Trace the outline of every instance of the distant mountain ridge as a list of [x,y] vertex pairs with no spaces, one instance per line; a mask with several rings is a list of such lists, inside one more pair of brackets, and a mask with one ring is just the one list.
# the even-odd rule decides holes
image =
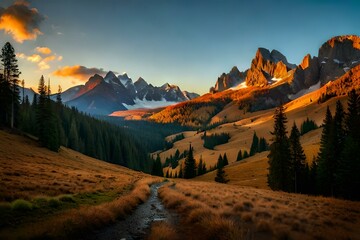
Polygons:
[[335,95],[345,95],[352,89],[360,91],[359,81],[360,69],[360,50],[360,37],[353,35],[345,35],[331,38],[320,46],[318,56],[307,54],[299,65],[289,63],[284,55],[276,50],[270,51],[264,48],[259,48],[252,60],[250,68],[241,73],[235,65],[229,73],[223,73],[217,80],[214,87],[209,88],[211,92],[186,103],[174,105],[152,115],[149,119],[159,122],[176,122],[180,124],[195,127],[205,127],[238,120],[247,112],[252,112],[269,109],[289,102],[311,92],[321,90],[321,94],[325,94],[323,99],[330,98]]
[[117,76],[110,70],[105,77],[96,74],[90,78],[84,85],[75,86],[63,92],[62,97],[63,102],[69,106],[78,108],[78,110],[92,114],[101,115],[108,115],[116,111],[129,109],[144,108],[161,107],[184,101],[190,100],[199,96],[198,94],[185,91],[182,91],[177,85],[171,85],[167,83],[160,87],[156,87],[151,84],[148,84],[141,76],[137,81],[133,82],[131,78],[125,73]]
[[303,89],[307,89],[320,81],[321,86],[332,80],[338,78],[360,63],[360,38],[354,34],[334,37],[325,42],[319,49],[318,56],[311,57],[308,53],[299,65],[289,63],[283,54],[276,50],[269,51],[267,48],[258,48],[256,54],[251,63],[250,68],[243,72],[240,72],[235,65],[228,74],[224,73],[218,78],[215,84],[210,90],[211,93],[224,91],[231,88],[242,88],[252,86],[257,86],[261,87],[271,85],[288,82],[290,87],[288,94],[295,94]]

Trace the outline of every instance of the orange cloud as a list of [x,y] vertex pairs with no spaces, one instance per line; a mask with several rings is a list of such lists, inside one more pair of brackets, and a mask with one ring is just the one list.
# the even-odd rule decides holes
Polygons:
[[42,61],[46,62],[50,62],[55,60],[58,58],[54,55],[50,56],[49,56],[43,59],[45,60]]
[[95,74],[103,75],[107,73],[102,69],[94,68],[88,68],[84,66],[76,65],[72,66],[66,66],[60,69],[59,69],[52,73],[54,76],[65,77],[70,77],[75,78],[79,80],[84,81],[88,80],[89,78]]
[[52,50],[50,48],[46,47],[36,47],[35,50],[36,52],[46,55],[48,55],[52,53]]
[[6,34],[12,35],[13,39],[18,42],[21,43],[26,40],[32,40],[36,39],[38,35],[42,34],[39,28],[39,24],[44,20],[44,17],[40,14],[36,8],[29,8],[29,3],[25,1],[17,1],[12,5],[5,9],[0,7],[0,30],[4,30]]
[[38,62],[42,60],[42,57],[41,56],[37,54],[33,54],[33,55],[27,57],[26,59],[29,61],[34,62]]
[[47,62],[43,61],[42,61],[40,62],[39,62],[38,66],[40,70],[45,70],[50,68],[50,66]]

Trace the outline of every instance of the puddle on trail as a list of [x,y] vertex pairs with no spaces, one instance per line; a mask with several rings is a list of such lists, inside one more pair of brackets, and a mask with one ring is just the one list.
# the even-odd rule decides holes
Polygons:
[[158,189],[166,183],[159,183],[153,184],[150,188],[150,196],[146,202],[138,206],[134,212],[125,219],[117,222],[105,228],[95,231],[90,237],[90,239],[103,239],[108,240],[112,239],[123,240],[127,240],[144,239],[148,232],[152,222],[157,221],[166,221],[175,224],[177,217],[174,213],[170,213],[163,205],[158,197]]

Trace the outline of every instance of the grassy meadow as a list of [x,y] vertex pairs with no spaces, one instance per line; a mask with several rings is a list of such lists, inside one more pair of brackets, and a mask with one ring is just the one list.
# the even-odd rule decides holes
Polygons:
[[139,204],[147,199],[150,191],[149,184],[160,180],[149,176],[120,166],[107,163],[86,156],[66,148],[61,148],[58,154],[43,148],[39,147],[35,141],[29,138],[8,133],[0,130],[0,175],[1,179],[0,192],[0,239],[39,237],[54,237],[65,236],[103,226],[127,215]]
[[169,235],[177,236],[182,234],[187,239],[317,239],[360,239],[360,203],[330,198],[318,197],[245,187],[214,183],[207,183],[199,181],[190,181],[178,180],[160,189],[159,194],[166,207],[175,211],[181,216],[181,222],[177,231],[165,224],[154,226],[154,232],[164,232]]

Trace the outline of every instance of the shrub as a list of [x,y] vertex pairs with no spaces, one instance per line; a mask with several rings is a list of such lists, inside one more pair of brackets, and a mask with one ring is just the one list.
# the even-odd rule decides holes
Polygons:
[[72,195],[60,195],[58,199],[62,202],[74,203],[75,201]]
[[32,209],[32,204],[29,202],[23,199],[18,199],[14,201],[11,204],[11,208],[16,211],[28,211]]
[[49,206],[49,207],[54,208],[56,208],[60,206],[61,204],[59,200],[60,199],[55,198],[51,198],[51,200],[50,198],[48,202]]

